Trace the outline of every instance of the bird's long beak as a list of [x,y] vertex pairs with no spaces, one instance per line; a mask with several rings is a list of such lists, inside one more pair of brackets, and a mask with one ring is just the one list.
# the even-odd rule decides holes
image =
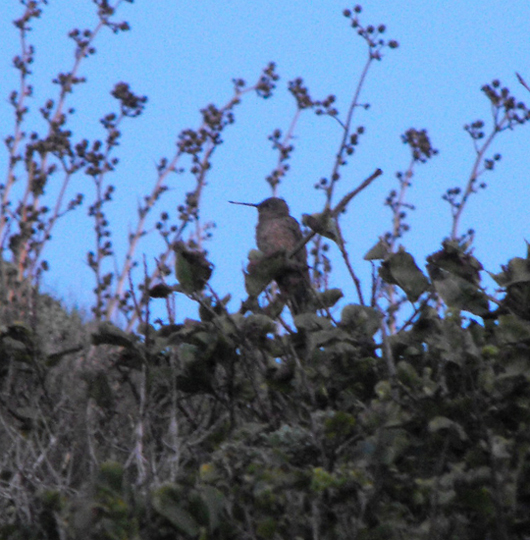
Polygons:
[[231,201],[227,201],[232,204],[243,205],[255,207],[259,206],[257,205],[259,204],[249,203],[241,202]]

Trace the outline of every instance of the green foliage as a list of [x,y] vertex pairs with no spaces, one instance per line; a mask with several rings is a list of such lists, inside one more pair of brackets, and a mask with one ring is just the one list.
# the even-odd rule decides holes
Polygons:
[[189,294],[200,291],[204,288],[212,273],[212,266],[207,260],[204,254],[198,251],[193,251],[187,248],[182,242],[176,244],[175,248],[176,254],[176,276],[183,291]]
[[304,214],[302,222],[314,232],[332,240],[336,242],[339,237],[336,222],[327,213],[316,213],[318,214],[310,215]]
[[[425,303],[409,326],[377,343],[383,315],[375,308],[351,304],[345,307],[338,322],[322,314],[304,313],[293,318],[296,331],[280,333],[274,319],[262,313],[230,313],[213,299],[203,302],[203,320],[144,327],[144,335],[130,334],[105,322],[93,332],[92,342],[101,359],[94,368],[71,372],[67,355],[53,363],[45,362],[30,328],[19,323],[6,327],[1,336],[3,397],[15,372],[22,387],[2,407],[3,426],[9,426],[2,440],[2,486],[5,491],[15,484],[21,449],[34,456],[34,494],[26,508],[34,516],[29,524],[9,498],[2,503],[1,537],[8,539],[34,538],[239,538],[248,535],[258,538],[311,537],[330,538],[486,538],[492,530],[499,538],[523,538],[528,526],[528,477],[530,473],[530,412],[529,323],[515,312],[483,311],[482,322],[464,320],[455,303],[445,314]],[[479,289],[475,279],[464,279],[461,266],[446,265],[447,279],[460,279]],[[62,407],[53,407],[55,395]],[[70,428],[85,425],[78,433]]]
[[[278,77],[271,62],[253,87],[234,79],[234,97],[224,106],[203,108],[201,128],[181,131],[174,159],[161,159],[153,192],[145,198],[122,270],[104,273],[103,262],[113,254],[104,206],[112,200],[113,187],[105,179],[118,163],[111,155],[121,135],[118,127],[124,118],[140,116],[147,98],[134,95],[126,83],[117,83],[112,93],[120,109],[103,117],[106,140],[72,142],[72,132],[61,129],[69,117],[63,101],[83,79],[75,75],[79,61],[95,52],[92,43],[98,30],[127,31],[128,24],[114,21],[115,7],[97,1],[99,24],[96,32],[74,30],[69,34],[76,44],[75,71],[59,75],[60,97],[40,110],[50,130],[44,138],[35,133],[20,154],[14,137],[6,139],[10,156],[7,182],[0,189],[6,196],[21,167],[29,184],[27,200],[0,217],[1,246],[9,246],[10,262],[0,261],[0,538],[8,540],[45,539],[306,539],[527,539],[530,523],[530,246],[526,258],[513,258],[493,277],[501,289],[501,300],[489,295],[481,282],[482,264],[471,254],[472,232],[458,236],[460,216],[482,173],[493,169],[500,156],[484,157],[496,134],[530,120],[530,111],[496,80],[482,88],[493,110],[492,132],[486,139],[482,120],[465,126],[478,154],[466,187],[446,191],[453,220],[451,235],[426,262],[427,276],[410,253],[396,243],[407,232],[405,195],[417,166],[437,155],[425,130],[410,129],[401,137],[412,153],[408,170],[397,174],[399,185],[385,200],[393,215],[392,227],[364,257],[374,265],[370,302],[366,302],[348,255],[339,220],[350,200],[383,173],[378,169],[332,208],[331,203],[341,170],[357,146],[365,127],[353,128],[352,117],[369,67],[398,42],[382,38],[387,27],[360,24],[360,5],[343,13],[368,48],[368,59],[346,116],[340,120],[334,96],[314,100],[300,77],[287,86],[296,103],[296,115],[285,138],[277,129],[270,138],[280,162],[266,180],[274,190],[288,171],[296,120],[303,110],[337,119],[344,133],[329,176],[318,184],[325,197],[324,211],[305,217],[311,241],[314,309],[285,316],[285,302],[269,284],[292,267],[292,254],[251,251],[244,279],[249,297],[237,312],[228,310],[230,296],[219,298],[209,283],[213,268],[201,246],[209,234],[199,218],[199,203],[211,157],[245,92],[270,97]],[[56,220],[66,211],[57,205],[50,219],[40,205],[48,180],[60,167],[68,178],[80,169],[93,180],[97,195],[88,212],[95,222],[96,248],[87,258],[97,280],[90,334],[81,317],[38,289],[39,279],[47,265],[40,256]],[[144,219],[167,188],[164,181],[182,156],[191,156],[194,186],[178,209],[180,226],[171,225],[165,212],[155,226],[166,243],[154,274],[146,275],[140,290],[122,291],[133,264],[134,246],[145,233]],[[18,137],[27,111],[21,98],[31,93],[27,80],[34,49],[25,45],[30,22],[41,15],[40,2],[21,2],[26,12],[16,23],[25,49],[14,65],[21,75],[21,94],[12,93]],[[334,308],[348,287],[327,288],[331,264],[323,238],[334,240],[351,275],[360,301],[343,306],[338,318]],[[186,295],[198,304],[198,318],[177,322],[172,304],[175,293]],[[168,307],[168,320],[150,320],[151,299],[162,299]],[[191,222],[196,224],[196,237],[184,243],[182,233]],[[118,306],[127,323],[126,329],[110,321]],[[81,194],[68,203],[68,212],[82,203]],[[175,276],[179,284],[164,283]]]
[[[130,498],[124,487],[124,467],[118,463],[109,461],[101,464],[91,484],[89,495],[73,502],[70,508],[63,510],[63,515],[68,516],[68,525],[63,532],[74,538],[80,538],[108,540],[125,540],[138,538],[138,518],[131,514],[131,502],[126,499]],[[60,525],[56,521],[56,526]]]
[[415,302],[427,288],[429,283],[427,279],[416,264],[412,255],[400,249],[397,253],[392,253],[385,258],[380,268],[380,274],[383,280],[387,283],[397,285],[403,289],[411,302]]
[[525,320],[530,320],[530,244],[527,243],[527,255],[525,259],[518,257],[511,259],[506,266],[503,266],[503,272],[496,274],[491,275],[499,285],[506,289],[506,295],[503,301],[503,305],[508,309],[518,315]]
[[[280,334],[271,318],[259,313],[231,314],[225,311],[181,325],[163,325],[145,342],[105,324],[94,333],[93,343],[121,351],[107,371],[85,375],[85,398],[102,417],[89,439],[97,455],[108,457],[74,499],[59,488],[48,488],[35,503],[42,507],[34,529],[64,537],[115,538],[239,538],[248,534],[257,538],[297,537],[346,538],[484,538],[493,530],[498,538],[521,538],[529,525],[527,508],[530,441],[530,369],[528,365],[528,323],[513,313],[497,317],[489,310],[482,324],[425,306],[410,327],[389,337],[384,359],[373,337],[382,319],[378,311],[363,306],[348,305],[338,323],[311,313],[295,317],[296,333]],[[28,362],[18,354],[29,346],[28,332],[12,330],[3,337],[17,343],[10,362]],[[142,437],[111,431],[115,415],[118,425],[127,425],[120,418],[135,418],[136,430],[142,425]],[[2,527],[3,538],[18,538],[11,524]],[[47,417],[37,409],[30,433]],[[123,385],[127,382],[137,389],[127,397]],[[24,425],[21,412],[10,421]],[[4,470],[5,481],[15,473]],[[116,400],[128,401],[122,410]],[[50,375],[58,366],[46,368]],[[129,362],[132,354],[140,361]]]
[[249,255],[249,260],[248,271],[245,275],[245,288],[250,297],[257,297],[270,283],[279,272],[287,265],[285,253],[281,252],[276,253],[270,256],[266,256],[261,252],[257,250],[252,250]]
[[153,508],[171,524],[178,531],[192,538],[197,537],[207,538],[217,533],[222,527],[226,509],[225,497],[221,491],[211,486],[201,486],[196,489],[186,489],[176,484],[166,484],[156,490],[152,495]]

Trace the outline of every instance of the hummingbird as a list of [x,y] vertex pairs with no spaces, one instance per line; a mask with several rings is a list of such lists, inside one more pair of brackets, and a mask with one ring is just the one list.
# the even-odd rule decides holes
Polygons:
[[[298,245],[303,238],[302,232],[298,221],[290,215],[289,207],[283,198],[271,197],[257,204],[228,201],[234,204],[252,206],[258,209],[259,217],[256,229],[256,241],[258,249],[268,257],[282,252],[289,253]],[[292,311],[295,315],[306,311],[310,302],[310,292],[311,288],[307,260],[307,251],[304,245],[287,262],[274,277],[282,294],[289,300]]]

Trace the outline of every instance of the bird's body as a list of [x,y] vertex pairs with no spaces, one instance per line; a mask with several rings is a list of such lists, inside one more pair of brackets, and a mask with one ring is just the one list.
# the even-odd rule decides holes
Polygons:
[[[256,230],[256,242],[259,250],[267,256],[272,256],[282,252],[289,254],[301,241],[303,237],[298,221],[289,214],[289,207],[283,199],[271,197],[258,204],[238,203],[256,207],[259,213],[259,218]],[[310,303],[310,280],[307,262],[307,251],[305,245],[287,260],[285,265],[274,277],[283,295],[288,298],[295,314],[305,311]]]
[[[293,250],[303,237],[299,224],[296,219],[290,216],[288,207],[283,199],[275,198],[270,198],[257,205],[259,213],[259,218],[256,230],[256,240],[258,248],[268,256],[281,250],[289,251]],[[305,245],[293,258],[307,267],[307,251]]]

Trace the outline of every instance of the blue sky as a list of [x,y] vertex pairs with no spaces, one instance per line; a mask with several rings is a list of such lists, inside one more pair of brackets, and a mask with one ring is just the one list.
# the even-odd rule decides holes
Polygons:
[[[97,120],[115,107],[109,93],[116,82],[127,81],[135,92],[150,98],[143,116],[126,123],[117,156],[122,160],[111,180],[116,186],[116,196],[109,213],[118,266],[122,263],[128,232],[135,224],[137,204],[156,178],[155,163],[161,156],[172,156],[179,131],[200,126],[199,109],[212,102],[220,106],[231,97],[231,78],[242,77],[252,84],[268,61],[275,61],[281,78],[273,97],[265,101],[249,95],[236,111],[236,123],[225,131],[223,144],[215,153],[202,207],[202,219],[217,223],[207,248],[215,269],[211,284],[219,294],[233,293],[232,310],[245,297],[242,272],[248,252],[254,245],[255,210],[229,205],[228,200],[259,202],[271,194],[265,179],[278,159],[267,138],[276,127],[286,131],[295,110],[294,101],[286,89],[288,80],[301,76],[316,99],[335,93],[339,112],[345,113],[366,58],[366,47],[342,15],[343,9],[354,7],[342,1],[271,0],[267,2],[138,0],[133,4],[122,4],[117,17],[129,21],[132,31],[117,36],[103,31],[96,43],[98,53],[83,63],[81,72],[89,81],[77,89],[69,104],[77,109],[71,127],[78,138],[104,136]],[[528,104],[530,95],[516,80],[516,70],[530,82],[530,5],[526,0],[466,2],[411,0],[374,0],[363,4],[362,23],[387,25],[386,37],[396,39],[400,45],[372,68],[360,99],[372,107],[356,112],[355,124],[367,129],[337,188],[337,200],[379,167],[385,174],[353,201],[341,221],[351,258],[368,294],[371,268],[362,256],[390,226],[390,212],[383,204],[387,193],[396,186],[395,172],[407,168],[409,152],[399,139],[408,128],[427,129],[439,155],[418,168],[407,200],[417,207],[409,216],[411,230],[402,241],[420,266],[450,232],[450,209],[441,198],[447,187],[465,186],[474,158],[474,149],[462,126],[480,118],[490,123],[490,104],[479,88],[496,77]],[[492,149],[503,157],[495,171],[483,177],[489,187],[471,199],[462,219],[461,232],[472,226],[476,231],[475,254],[487,269],[496,273],[509,258],[526,254],[525,238],[530,240],[528,204],[529,199],[530,127],[525,126],[499,136]],[[58,91],[50,79],[72,65],[73,46],[65,36],[72,27],[92,28],[97,20],[90,0],[51,0],[30,36],[37,49],[32,83],[35,89],[28,131],[43,126],[36,114],[39,106]],[[307,112],[298,124],[290,172],[278,189],[296,217],[322,209],[323,196],[312,187],[322,176],[329,176],[342,131],[335,121]],[[85,253],[94,246],[86,210],[93,190],[88,178],[78,174],[70,189],[87,193],[87,204],[61,221],[45,254],[51,265],[45,286],[70,304],[91,305],[94,284]],[[0,126],[2,138],[9,134],[14,121],[6,98],[17,85],[17,75],[10,62],[18,47],[18,36],[10,22],[22,13],[19,1],[5,0],[0,6],[1,83]],[[193,183],[188,175],[174,176],[158,212],[168,210],[172,215]],[[336,250],[331,250],[335,268],[331,285],[342,287],[348,301],[356,301],[354,290]],[[154,234],[145,238],[136,255],[151,262],[161,244]],[[184,298],[177,299],[178,318],[193,313]],[[0,165],[5,171],[6,151],[1,150]]]

